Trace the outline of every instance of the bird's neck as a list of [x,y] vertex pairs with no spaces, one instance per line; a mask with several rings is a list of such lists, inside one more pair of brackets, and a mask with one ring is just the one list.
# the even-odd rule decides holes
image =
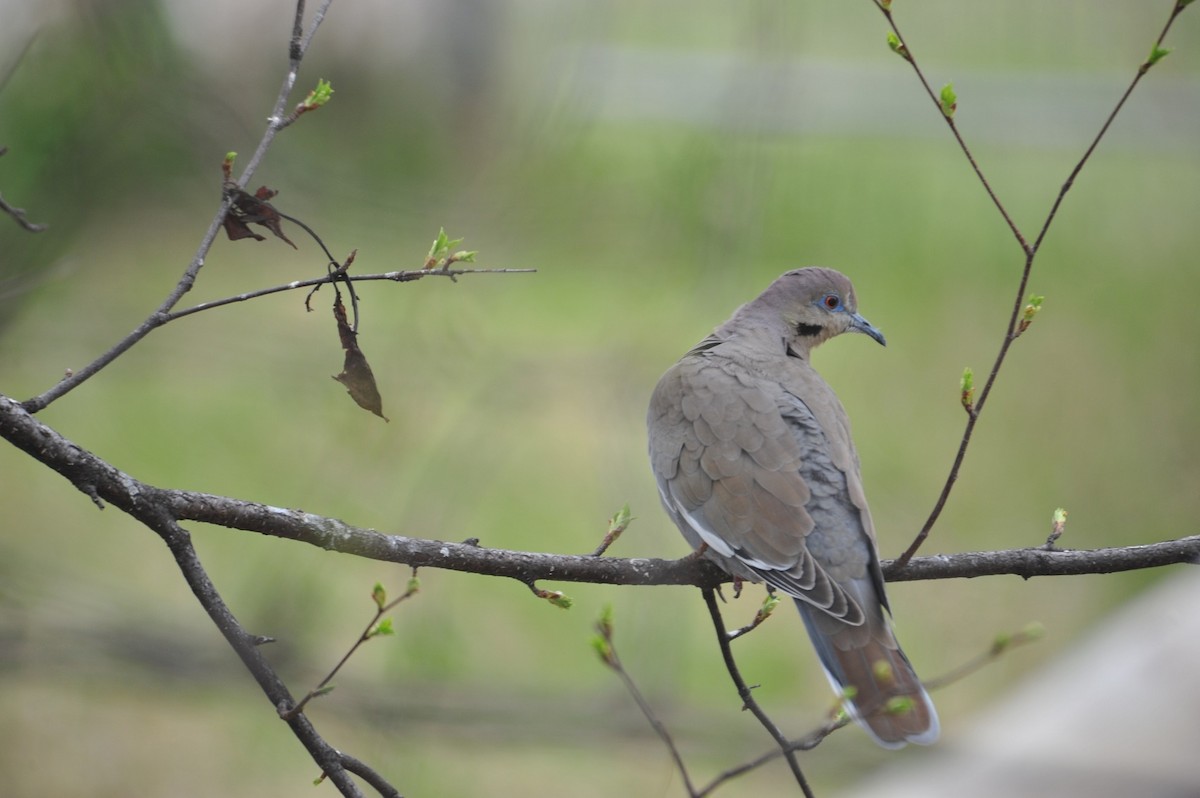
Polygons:
[[783,325],[757,325],[735,324],[731,321],[716,330],[692,349],[688,354],[699,354],[714,350],[719,354],[734,349],[741,351],[741,359],[752,361],[774,361],[785,360],[811,368],[811,350],[824,339],[819,334],[811,336],[797,335],[796,331]]

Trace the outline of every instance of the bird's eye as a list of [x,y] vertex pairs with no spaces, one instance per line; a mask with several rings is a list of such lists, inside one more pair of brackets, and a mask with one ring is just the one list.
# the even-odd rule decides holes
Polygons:
[[825,307],[830,310],[836,310],[840,308],[841,304],[841,299],[835,294],[826,294],[823,298],[822,302]]

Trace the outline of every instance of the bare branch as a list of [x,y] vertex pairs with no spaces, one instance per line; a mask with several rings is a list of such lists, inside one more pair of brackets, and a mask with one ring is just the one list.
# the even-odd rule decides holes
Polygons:
[[902,565],[898,559],[882,562],[885,578],[890,582],[962,578],[1001,575],[1015,575],[1027,579],[1037,576],[1060,576],[1113,573],[1161,567],[1176,564],[1200,564],[1200,534],[1149,544],[1107,548],[1047,550],[1043,547],[993,551],[970,552],[914,558]]
[[355,275],[336,273],[306,280],[295,281],[282,285],[256,290],[233,296],[200,304],[178,311],[167,314],[164,323],[196,313],[277,293],[335,283],[377,281],[410,282],[429,277],[443,277],[453,279],[459,276],[470,274],[503,274],[536,273],[537,269],[525,268],[501,268],[493,269],[459,268],[460,269],[395,271],[375,274]]
[[878,0],[872,0],[886,19],[902,49],[902,56],[912,67],[919,81],[945,121],[980,182],[1023,250],[1028,252],[1030,248],[1023,234],[1009,215],[1005,207],[993,190],[959,131],[952,117],[942,112],[940,99],[929,83],[900,32],[890,9],[890,3],[883,3]]
[[[690,555],[677,560],[616,558],[517,551],[384,534],[320,515],[193,491],[165,490],[139,481],[69,441],[25,411],[19,402],[0,394],[0,436],[57,472],[87,495],[107,502],[137,518],[149,497],[174,519],[196,521],[298,541],[325,549],[376,560],[511,578],[526,584],[542,580],[631,585],[688,585],[711,588],[730,580],[715,564]],[[1200,535],[1145,545],[1087,550],[1049,550],[1038,548],[928,556],[913,559],[901,568],[895,560],[883,562],[884,575],[890,582],[1013,574],[1025,577],[1107,573],[1200,562]]]
[[206,573],[191,543],[190,535],[172,519],[150,490],[130,513],[160,536],[167,545],[197,599],[255,679],[269,700],[326,775],[345,796],[361,797],[362,793],[343,767],[341,755],[320,736],[304,714],[298,713],[288,716],[287,711],[293,706],[293,700],[286,686],[275,673],[258,647],[259,638],[248,633],[240,624],[224,602]]
[[799,765],[795,753],[789,742],[776,725],[754,699],[751,689],[743,679],[737,666],[730,643],[731,638],[724,624],[717,601],[715,588],[705,587],[703,591],[704,600],[708,608],[725,665],[742,701],[744,709],[748,709],[779,745],[781,753],[786,759],[796,781],[806,798],[815,797]]
[[[302,712],[306,705],[315,697],[326,694],[333,687],[328,687],[331,682],[359,648],[365,643],[380,634],[380,622],[388,612],[417,593],[419,589],[414,570],[414,574],[405,593],[390,602],[382,603],[382,599],[376,599],[376,608],[373,616],[355,641],[324,678],[299,701],[288,710],[280,713],[282,718],[287,719]],[[383,587],[377,585],[376,590],[382,595]]]
[[[193,286],[232,203],[232,197],[226,193],[195,253],[176,285],[156,310],[121,340],[86,366],[74,371],[48,390],[25,401],[25,408],[36,413],[89,379],[153,331],[169,321],[169,313]],[[280,129],[288,97],[293,89],[303,54],[321,22],[332,0],[325,0],[316,12],[307,32],[297,48],[294,38],[289,47],[289,69],[284,78],[266,129],[254,153],[237,181],[238,186],[245,187],[273,142]],[[300,0],[296,8],[296,26],[300,24],[304,9],[304,1]]]
[[698,793],[698,798],[703,798],[713,792],[724,783],[777,759],[787,752],[813,750],[827,737],[834,732],[850,724],[850,719],[848,715],[840,713],[804,736],[787,742],[786,748],[774,748],[752,759],[720,773]]
[[268,126],[255,151],[237,181],[238,185],[244,189],[269,149],[277,133],[285,127],[285,112],[289,97],[295,85],[301,62],[317,29],[323,21],[332,0],[324,0],[315,13],[303,38],[297,43],[295,36],[301,27],[305,4],[304,0],[298,0],[293,27],[293,35],[289,45],[289,68],[283,79],[276,101],[268,120]]
[[[1063,200],[1072,187],[1077,176],[1094,152],[1137,85],[1149,70],[1151,64],[1148,60],[1138,68],[1130,84],[1122,95],[1081,158],[1071,171],[1055,199],[1032,248],[1031,255],[1039,250]],[[1171,13],[1155,43],[1155,50],[1161,45],[1178,16],[1185,8],[1184,4],[1173,0]]]
[[[977,176],[1016,237],[1024,254],[1024,263],[1004,336],[988,377],[973,408],[968,409],[968,418],[947,478],[930,514],[913,540],[899,558],[901,564],[908,562],[924,543],[943,510],[956,481],[979,418],[1012,345],[1023,330],[1020,326],[1026,294],[1036,255],[1066,195],[1133,91],[1153,63],[1149,60],[1140,66],[1131,82],[1059,191],[1033,245],[1029,245],[994,193],[959,134],[950,116],[943,114]],[[1172,10],[1155,44],[1155,52],[1159,48],[1177,17],[1186,5],[1172,0]],[[904,56],[912,65],[924,87],[937,105],[938,101],[907,48]],[[900,36],[887,3],[872,0],[888,20],[896,35]]]
[[1044,629],[1040,623],[1031,623],[1018,632],[997,635],[987,650],[944,674],[924,682],[925,688],[931,692],[961,681],[1014,649],[1040,640],[1044,635]]
[[[697,793],[697,798],[704,798],[726,782],[742,775],[784,755],[785,750],[796,751],[812,750],[831,734],[850,724],[850,717],[844,712],[834,712],[828,720],[802,737],[788,742],[786,749],[775,748],[755,758],[722,772]],[[944,674],[924,682],[925,687],[931,691],[944,688],[963,679],[996,660],[1013,649],[1040,639],[1042,632],[1040,625],[1033,624],[1015,633],[998,635],[984,652]]]
[[18,208],[11,205],[0,196],[0,211],[8,215],[12,218],[24,229],[29,232],[35,233],[42,232],[48,229],[48,225],[29,221],[23,208]]
[[605,616],[596,624],[597,638],[596,646],[604,664],[616,673],[644,716],[666,747],[682,779],[689,798],[696,798],[697,794],[684,761],[668,729],[659,719],[631,676],[624,667],[619,657],[613,637],[613,627],[611,617],[606,610]]
[[343,752],[339,754],[343,767],[348,771],[362,778],[384,798],[402,798],[401,794],[380,774],[364,762]]
[[[48,225],[30,222],[27,217],[24,209],[15,207],[11,205],[4,200],[2,195],[0,195],[0,211],[12,217],[21,227],[27,231],[35,233],[42,232],[48,229]],[[7,153],[8,149],[7,147],[0,146],[0,157]]]

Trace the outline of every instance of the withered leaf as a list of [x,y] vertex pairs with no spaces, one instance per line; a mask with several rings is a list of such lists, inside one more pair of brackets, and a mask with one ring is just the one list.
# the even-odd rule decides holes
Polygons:
[[332,378],[343,385],[351,397],[359,406],[388,421],[390,420],[382,413],[382,400],[372,370],[357,343],[356,334],[349,325],[345,308],[340,296],[336,298],[333,308],[341,344],[345,352],[343,371]]
[[253,238],[260,241],[266,238],[249,229],[249,224],[255,224],[265,227],[274,235],[295,248],[295,244],[283,233],[281,225],[282,218],[280,213],[267,201],[278,193],[262,185],[253,196],[239,187],[226,183],[226,191],[233,197],[233,203],[223,222],[224,228],[230,240],[239,240],[245,238]]
[[234,241],[246,238],[253,238],[260,241],[265,240],[265,237],[258,234],[249,229],[245,222],[236,217],[231,210],[226,216],[223,221],[223,225],[229,239]]

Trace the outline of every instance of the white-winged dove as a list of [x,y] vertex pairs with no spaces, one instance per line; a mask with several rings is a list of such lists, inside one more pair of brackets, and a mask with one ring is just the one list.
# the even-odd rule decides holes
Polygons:
[[837,396],[810,364],[811,350],[819,344],[844,332],[861,332],[884,345],[885,337],[859,314],[852,284],[843,274],[825,268],[805,268],[786,272],[664,373],[653,394],[648,414],[649,454],[664,508],[689,542],[733,576],[764,583],[794,598],[823,667],[852,717],[883,747],[899,748],[909,741],[926,745],[935,741],[940,728],[934,706],[896,640],[885,612],[887,604],[874,535],[847,416]]

